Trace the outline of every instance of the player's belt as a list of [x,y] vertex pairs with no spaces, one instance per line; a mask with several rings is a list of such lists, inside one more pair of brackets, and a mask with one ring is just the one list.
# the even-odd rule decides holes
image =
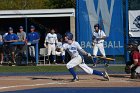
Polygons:
[[49,43],[47,43],[52,45],[56,43]]
[[104,42],[97,42],[94,44],[99,44]]

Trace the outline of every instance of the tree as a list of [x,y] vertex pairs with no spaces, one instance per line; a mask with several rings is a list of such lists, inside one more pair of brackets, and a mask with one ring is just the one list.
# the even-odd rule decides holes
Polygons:
[[75,8],[76,6],[76,1],[74,0],[45,0],[44,4],[45,8],[53,9],[54,8]]
[[0,10],[15,10],[22,9],[20,10],[25,9],[49,9],[53,8],[51,9],[56,8],[74,8],[76,4],[74,3],[76,3],[75,0],[0,0]]

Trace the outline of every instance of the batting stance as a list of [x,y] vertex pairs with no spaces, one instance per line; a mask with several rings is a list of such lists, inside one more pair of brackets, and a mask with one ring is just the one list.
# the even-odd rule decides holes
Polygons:
[[128,51],[130,51],[129,57],[130,59],[130,61],[126,63],[125,72],[129,74],[130,73],[131,73],[131,77],[132,79],[139,78],[140,76],[140,54],[138,49],[138,45],[139,45],[137,41],[132,41],[134,42],[129,43],[128,47]]
[[77,75],[74,70],[74,67],[77,66],[81,67],[85,72],[89,74],[93,74],[97,75],[102,76],[106,79],[109,80],[109,77],[106,71],[105,72],[101,72],[96,70],[94,70],[86,65],[84,62],[84,60],[79,54],[80,51],[83,55],[91,56],[91,54],[84,51],[81,47],[78,42],[74,41],[73,40],[73,34],[69,32],[66,32],[65,35],[65,42],[67,42],[63,44],[63,50],[64,50],[68,51],[69,55],[70,53],[71,59],[66,65],[66,66],[69,71],[73,76],[72,82],[78,81],[79,80]]
[[[93,55],[96,57],[97,55],[98,49],[99,49],[103,57],[106,57],[104,47],[104,40],[106,37],[106,35],[103,30],[100,30],[100,28],[99,24],[98,24],[94,25],[95,32],[94,30],[93,34],[93,38],[92,36],[93,44],[93,48],[94,52],[93,50]],[[97,59],[97,58],[94,58],[94,63],[96,63]],[[104,59],[104,63],[107,63],[105,61]]]
[[54,65],[56,62],[56,53],[55,52],[57,41],[58,43],[57,36],[55,33],[55,30],[53,29],[51,29],[51,33],[48,33],[45,39],[44,44],[45,47],[48,48],[48,60],[49,58],[49,57],[52,53],[53,60]]

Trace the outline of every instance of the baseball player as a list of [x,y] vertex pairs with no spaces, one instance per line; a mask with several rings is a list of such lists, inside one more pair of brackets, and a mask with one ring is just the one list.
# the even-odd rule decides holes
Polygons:
[[[106,35],[103,30],[100,29],[99,24],[98,24],[94,25],[95,32],[94,30],[93,34],[93,38],[92,36],[93,44],[93,51],[94,49],[93,54],[95,57],[93,58],[94,62],[93,66],[95,66],[97,61],[97,58],[96,58],[98,50],[99,49],[103,57],[106,57],[104,47],[104,40],[106,37]],[[105,65],[106,63],[106,61],[104,60]]]
[[78,42],[74,41],[73,40],[73,34],[69,32],[66,32],[65,35],[65,42],[67,42],[63,44],[63,50],[64,50],[68,51],[69,55],[70,53],[71,59],[66,65],[67,68],[72,75],[73,77],[72,82],[78,81],[79,80],[77,75],[74,70],[74,67],[77,66],[81,67],[85,72],[89,74],[93,74],[97,75],[102,76],[106,79],[109,80],[109,77],[106,71],[105,72],[101,72],[96,70],[94,70],[86,65],[83,58],[82,59],[82,55],[81,57],[79,53],[80,51],[83,55],[92,56],[90,55],[92,54],[88,53],[82,49]]
[[9,27],[8,32],[9,33],[5,36],[4,41],[7,47],[7,48],[12,55],[12,59],[11,62],[14,63],[15,63],[15,54],[16,46],[11,44],[11,43],[16,42],[17,42],[19,38],[18,37],[17,35],[13,33],[13,28],[11,27]]
[[61,60],[64,65],[65,62],[65,51],[60,51],[63,47],[63,40],[62,35],[58,34],[57,33],[58,43],[56,45],[56,55],[61,57]]
[[132,41],[134,42],[130,42],[128,46],[128,51],[130,51],[129,57],[130,59],[130,61],[126,63],[126,65],[125,69],[126,73],[129,73],[127,74],[131,73],[131,78],[133,79],[137,78],[138,74],[140,74],[140,69],[138,71],[138,68],[140,68],[140,55],[138,48],[138,44],[139,45],[137,41]]
[[[26,33],[24,31],[23,26],[20,26],[19,28],[19,32],[17,34],[19,38],[19,41],[22,42],[26,42]],[[25,52],[26,48],[26,45],[20,45],[19,48],[21,49],[20,52],[26,54],[26,50]]]
[[57,39],[57,35],[55,34],[55,30],[53,29],[51,29],[51,32],[47,34],[47,36],[45,38],[44,45],[47,49],[48,47],[48,60],[50,56],[52,53],[53,63],[54,65],[56,62],[56,55],[55,51],[56,49],[56,45],[58,41]]
[[[35,26],[31,25],[30,27],[30,31],[31,31],[27,36],[27,41],[28,43],[35,42],[40,40],[40,37],[38,33],[36,32],[35,31]],[[34,64],[35,61],[35,49],[34,45],[30,45],[29,47],[29,51],[31,59]]]

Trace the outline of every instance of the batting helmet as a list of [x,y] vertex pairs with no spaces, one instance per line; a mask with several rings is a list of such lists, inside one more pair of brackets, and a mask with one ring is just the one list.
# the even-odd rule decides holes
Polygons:
[[73,34],[71,32],[67,32],[66,31],[65,36],[67,36],[68,40],[72,40],[73,38]]
[[95,24],[94,27],[94,28],[97,27],[99,28],[100,27],[99,24]]

